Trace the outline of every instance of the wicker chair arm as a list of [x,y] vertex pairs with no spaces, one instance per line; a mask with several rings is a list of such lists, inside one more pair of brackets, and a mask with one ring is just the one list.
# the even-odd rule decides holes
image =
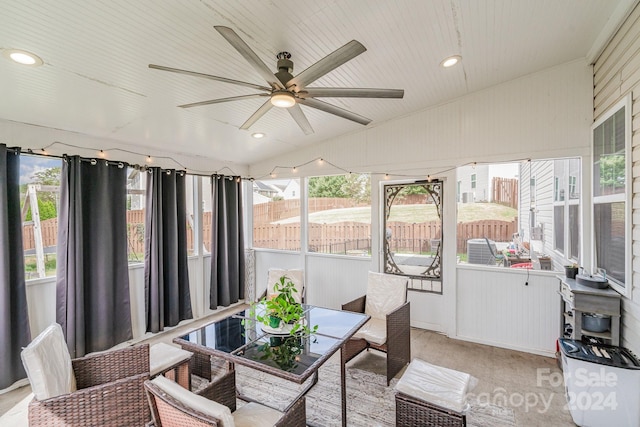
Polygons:
[[275,427],[306,427],[306,402],[305,397],[301,397],[289,408],[280,419],[276,422]]
[[342,310],[360,313],[364,313],[365,309],[366,299],[366,295],[358,298],[342,305]]
[[120,379],[144,373],[149,373],[149,344],[144,344],[98,353],[71,360],[76,380],[77,388],[81,389],[111,382]]
[[[163,390],[151,381],[146,381],[144,387],[155,418],[157,422],[151,425],[161,425],[162,427],[209,426],[215,427],[221,425],[220,420],[208,414],[205,414],[187,405],[164,392]],[[164,409],[162,422],[158,421],[159,415],[158,410],[158,405],[163,405]]]
[[211,381],[211,383],[197,393],[199,395],[207,398],[208,399],[224,405],[230,408],[231,412],[236,411],[236,388],[235,369]]
[[29,426],[96,426],[113,427],[126,425],[137,426],[145,425],[151,418],[148,404],[145,399],[143,382],[149,378],[148,372],[104,384],[78,390],[71,393],[42,400],[33,399],[29,405]]

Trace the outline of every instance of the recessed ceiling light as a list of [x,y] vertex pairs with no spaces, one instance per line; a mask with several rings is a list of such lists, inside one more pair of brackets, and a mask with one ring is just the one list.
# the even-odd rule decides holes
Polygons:
[[440,64],[441,66],[446,68],[451,67],[455,65],[461,60],[461,56],[457,55],[456,55],[445,58]]
[[261,132],[256,132],[251,135],[253,138],[260,139],[266,136],[266,134]]
[[38,56],[32,53],[23,50],[15,49],[8,49],[3,51],[3,55],[7,58],[13,61],[22,65],[33,66],[39,66],[43,65],[43,60]]

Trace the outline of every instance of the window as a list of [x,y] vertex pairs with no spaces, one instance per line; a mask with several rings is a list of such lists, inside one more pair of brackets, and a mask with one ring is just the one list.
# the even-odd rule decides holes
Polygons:
[[202,179],[200,177],[187,174],[185,177],[185,191],[186,221],[187,243],[187,255],[190,256],[196,254],[195,247],[195,235],[194,220],[196,205],[195,207],[194,186],[195,180]]
[[310,252],[314,252],[358,256],[371,256],[371,180],[369,174],[349,174],[345,175],[310,177],[308,181],[308,247]]
[[630,96],[629,95],[594,124],[592,145],[593,159],[593,192],[595,240],[594,244],[595,258],[595,267],[606,271],[607,277],[616,285],[624,289],[628,279],[631,252],[630,243],[630,205],[628,201],[630,188],[627,184],[630,171],[630,133],[631,119]]
[[[461,202],[457,204],[456,251],[459,263],[464,263],[495,266],[501,258],[502,253],[511,245],[514,234],[518,233],[518,211],[520,192],[524,191],[523,197],[528,198],[527,192],[533,187],[527,186],[521,190],[519,184],[519,164],[515,163],[505,164],[478,165],[461,167],[456,170],[458,180],[470,182],[478,188],[487,189],[486,193],[491,195],[490,199],[482,202],[468,203],[463,196]],[[527,176],[522,182],[528,184],[532,182]],[[528,215],[524,220],[529,220]]]
[[253,180],[253,247],[263,248],[299,251],[301,239],[300,204],[300,179],[276,179],[272,180]]
[[471,189],[476,189],[476,181],[477,177],[476,174],[472,174],[471,177]]
[[127,213],[126,211],[127,222],[128,256],[129,262],[144,262],[145,214],[147,172],[138,168],[133,168],[129,167],[127,171]]
[[20,197],[22,209],[23,238],[25,278],[30,279],[56,276],[57,217],[59,206],[61,163],[61,159],[53,159],[48,157],[32,156],[20,154]]
[[579,257],[580,233],[579,199],[580,177],[580,159],[576,158],[569,159],[557,159],[553,161],[554,177],[554,194],[553,207],[554,215],[553,219],[554,241],[554,249],[566,258],[577,261]]
[[435,293],[442,293],[441,273],[442,269],[442,209],[443,185],[442,181],[432,181],[384,185],[384,237],[383,245],[385,273],[407,276],[409,280],[409,289]]

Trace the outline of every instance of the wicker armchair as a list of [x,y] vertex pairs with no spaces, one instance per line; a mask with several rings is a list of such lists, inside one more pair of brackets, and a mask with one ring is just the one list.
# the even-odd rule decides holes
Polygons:
[[407,300],[407,279],[403,277],[369,272],[367,294],[343,305],[342,310],[369,314],[371,318],[345,345],[345,362],[349,361],[366,349],[371,348],[386,353],[387,364],[386,368],[387,380],[387,386],[393,377],[406,365],[410,362],[411,357],[410,344],[410,304]]
[[248,403],[236,410],[235,371],[230,371],[196,394],[181,387],[162,376],[144,383],[153,420],[148,426],[163,427],[176,427],[227,426],[224,420],[231,418],[233,423],[240,425],[250,425],[254,427],[272,426],[281,427],[306,427],[306,410],[304,397],[296,401],[284,413],[254,402]]
[[150,412],[145,400],[144,381],[149,379],[149,346],[145,344],[82,357],[71,360],[76,381],[77,391],[41,400],[33,399],[29,404],[28,414],[29,426],[142,426],[150,420]]

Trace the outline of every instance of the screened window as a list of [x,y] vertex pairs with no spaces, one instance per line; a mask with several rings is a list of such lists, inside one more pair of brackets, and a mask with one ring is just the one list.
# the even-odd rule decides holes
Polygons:
[[264,248],[296,251],[300,251],[301,236],[300,179],[276,179],[272,180],[253,180],[253,247]]
[[42,278],[56,275],[57,220],[59,205],[61,164],[61,160],[45,157],[20,154],[20,196],[22,209],[23,241],[25,272],[26,279]]
[[627,240],[629,225],[627,198],[627,183],[630,143],[629,133],[630,121],[630,102],[628,96],[593,126],[593,189],[595,245],[596,268],[605,270],[608,278],[621,287],[625,287],[627,281],[626,272],[629,255]]
[[126,214],[127,220],[128,256],[129,262],[144,262],[145,215],[146,192],[147,172],[139,168],[128,168],[127,173],[127,210]]
[[358,256],[371,256],[371,180],[369,174],[348,174],[344,175],[312,177],[308,178],[308,247],[310,252],[314,252]]

